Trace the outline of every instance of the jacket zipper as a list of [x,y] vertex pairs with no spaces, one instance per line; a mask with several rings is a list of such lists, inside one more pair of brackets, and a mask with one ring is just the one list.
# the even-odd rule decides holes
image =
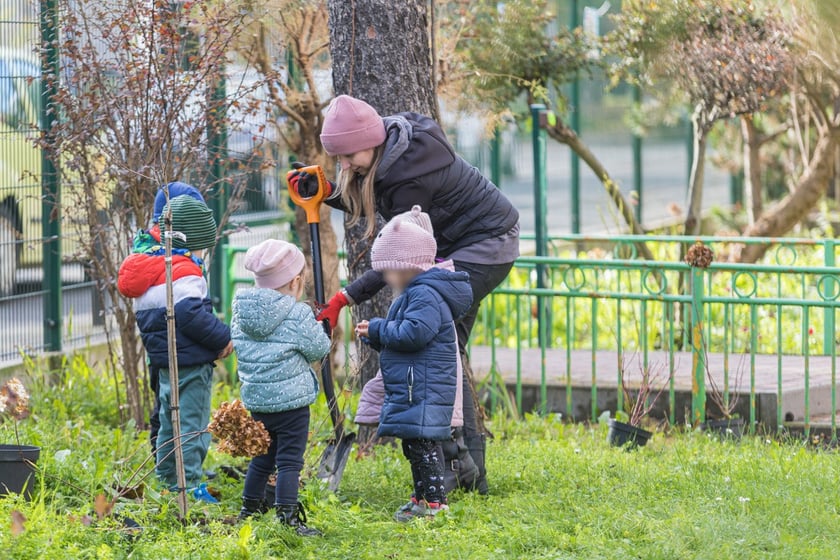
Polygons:
[[408,390],[409,404],[413,404],[413,392],[414,376],[414,372],[413,365],[410,365],[408,369]]

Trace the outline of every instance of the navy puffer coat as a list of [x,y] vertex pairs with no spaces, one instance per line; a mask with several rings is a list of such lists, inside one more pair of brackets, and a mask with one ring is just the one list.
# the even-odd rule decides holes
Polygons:
[[457,348],[454,322],[469,309],[472,303],[472,293],[468,273],[448,271],[440,268],[433,268],[418,275],[394,301],[386,318],[375,318],[370,321],[369,336],[371,346],[380,351],[380,363],[386,395],[381,414],[378,435],[407,439],[448,440],[451,436],[451,422],[456,390],[457,364]]

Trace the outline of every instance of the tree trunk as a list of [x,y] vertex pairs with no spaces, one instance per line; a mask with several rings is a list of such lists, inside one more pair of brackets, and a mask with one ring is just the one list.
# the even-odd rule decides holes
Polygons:
[[751,226],[759,219],[763,211],[761,170],[760,163],[760,150],[762,143],[753,121],[752,115],[746,115],[741,118],[741,128],[743,144],[743,166],[745,183],[744,188],[748,222]]
[[383,115],[406,111],[414,111],[438,119],[435,91],[432,81],[432,67],[428,21],[428,2],[424,0],[403,0],[397,3],[390,0],[357,0],[351,3],[344,0],[329,0],[330,41],[334,86],[336,94],[347,94],[364,100],[373,106]]
[[684,234],[695,236],[700,233],[701,221],[700,216],[702,208],[702,203],[704,176],[705,157],[708,127],[703,124],[702,110],[699,106],[692,117],[693,131],[693,157],[688,194],[688,202],[684,230]]
[[[428,6],[426,0],[405,0],[398,2],[387,0],[329,0],[330,45],[335,93],[352,95],[369,103],[383,116],[403,111],[414,111],[438,119],[436,100],[432,79],[430,44],[428,29]],[[369,250],[372,240],[364,235],[365,223],[345,228],[349,280],[353,280],[370,268]],[[375,298],[353,309],[354,321],[386,315],[391,299],[390,291],[384,290]],[[360,387],[374,376],[378,369],[378,355],[365,345],[357,343],[359,362]]]
[[[609,174],[605,167],[595,155],[576,133],[576,132],[558,119],[556,126],[547,126],[547,133],[553,139],[567,146],[585,162],[602,183],[604,187],[614,204],[633,234],[640,235],[646,234],[643,228],[636,219],[633,210],[627,202],[618,186]],[[647,260],[654,260],[653,255],[645,243],[641,242],[636,244],[638,255]]]
[[[819,201],[826,191],[833,172],[836,140],[832,133],[825,133],[819,137],[809,164],[797,183],[796,189],[764,214],[757,222],[747,228],[744,235],[754,237],[777,237],[785,234],[806,217],[808,213]],[[740,255],[740,262],[753,263],[762,257],[767,249],[768,245],[746,245]]]

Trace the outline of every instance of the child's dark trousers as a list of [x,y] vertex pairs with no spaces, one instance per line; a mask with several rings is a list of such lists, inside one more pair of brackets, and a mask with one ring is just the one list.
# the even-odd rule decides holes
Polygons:
[[414,495],[416,500],[442,504],[446,504],[446,491],[444,485],[444,457],[441,442],[425,439],[406,439],[401,442],[404,454],[410,463],[414,485]]
[[245,480],[243,495],[245,499],[259,500],[263,499],[266,484],[270,475],[277,471],[275,504],[282,505],[297,504],[300,473],[304,465],[303,459],[308,437],[310,418],[310,410],[308,406],[277,413],[267,413],[253,412],[252,417],[256,420],[262,422],[272,438],[267,454],[253,458],[248,468]]

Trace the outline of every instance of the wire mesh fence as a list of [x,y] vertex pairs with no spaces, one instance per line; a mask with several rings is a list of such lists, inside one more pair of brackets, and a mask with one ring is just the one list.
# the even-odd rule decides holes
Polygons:
[[40,183],[41,155],[35,144],[39,131],[40,101],[39,85],[40,65],[37,50],[39,35],[38,4],[25,0],[8,0],[0,10],[0,326],[0,362],[14,358],[20,347],[43,348],[42,288],[36,269],[40,267],[43,250],[41,187]]

